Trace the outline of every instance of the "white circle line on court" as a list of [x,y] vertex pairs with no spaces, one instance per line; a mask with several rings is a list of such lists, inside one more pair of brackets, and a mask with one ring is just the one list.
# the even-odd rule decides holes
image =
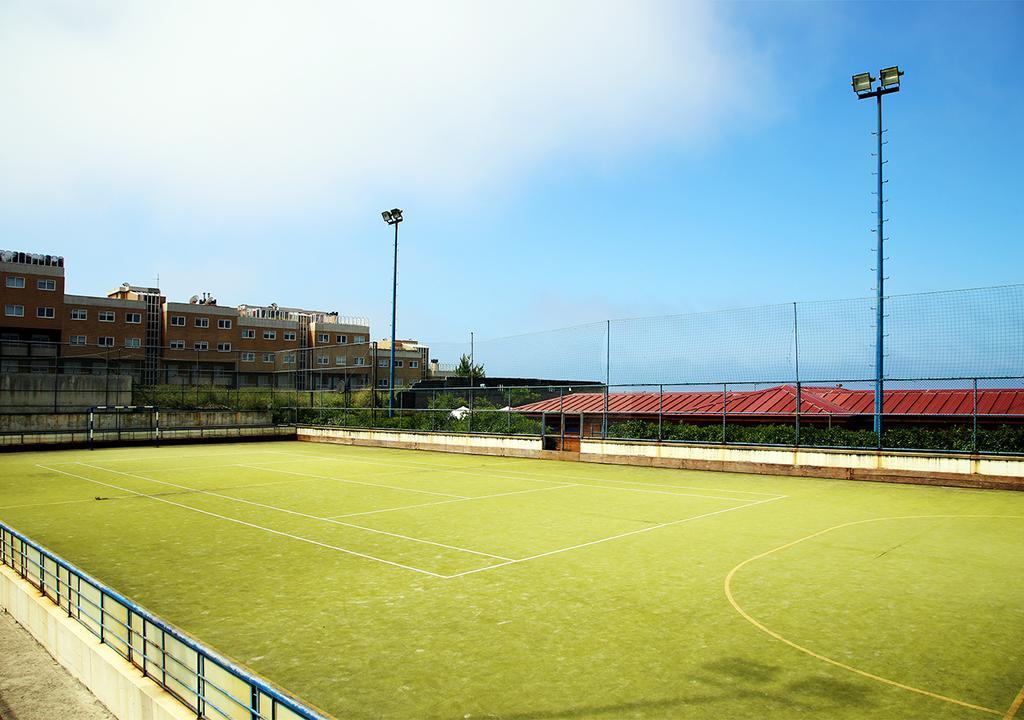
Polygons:
[[949,697],[874,674],[828,657],[792,641],[758,621],[740,606],[732,593],[732,582],[737,572],[747,565],[763,558],[833,531],[856,525],[884,521],[934,518],[977,519],[991,518],[1010,519],[1024,519],[1024,516],[975,514],[965,515],[917,515],[874,518],[844,523],[827,528],[761,553],[743,561],[730,570],[724,581],[724,589],[726,597],[732,607],[746,620],[759,630],[777,640],[818,660],[869,679],[910,692],[989,714],[999,716],[1006,720],[1012,720],[1019,706],[1010,708],[1005,714],[1001,711]]

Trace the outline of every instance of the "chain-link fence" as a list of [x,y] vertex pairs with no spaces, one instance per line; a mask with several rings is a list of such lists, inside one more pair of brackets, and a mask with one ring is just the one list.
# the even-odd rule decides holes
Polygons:
[[[274,422],[414,430],[673,441],[1001,452],[1024,452],[1024,285],[887,297],[881,435],[873,430],[876,378],[874,299],[787,304],[710,313],[609,321],[531,334],[462,343],[436,343],[396,353],[395,390],[391,392],[390,350],[372,343],[309,347],[277,352],[219,351],[180,348],[96,348],[21,341],[0,343],[0,413],[66,412],[96,405],[152,405],[168,409],[269,410]],[[459,361],[463,358],[478,368],[470,377]]]

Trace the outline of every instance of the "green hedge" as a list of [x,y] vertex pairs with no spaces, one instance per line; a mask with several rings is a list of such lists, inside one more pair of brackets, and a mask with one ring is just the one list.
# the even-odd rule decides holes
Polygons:
[[[925,449],[963,451],[972,451],[972,428],[968,426],[935,427],[914,426],[891,428],[883,431],[883,447],[899,449]],[[801,445],[864,448],[877,448],[877,435],[870,430],[837,427],[827,428],[803,426],[800,435]],[[794,445],[795,441],[795,428],[790,425],[769,424],[757,425],[734,425],[726,425],[726,441],[733,443]],[[977,439],[979,451],[1024,453],[1024,426],[1001,425],[993,428],[978,428]],[[722,425],[664,424],[662,430],[663,440],[717,443],[722,441]],[[658,423],[634,420],[609,425],[609,437],[621,439],[658,439]]]

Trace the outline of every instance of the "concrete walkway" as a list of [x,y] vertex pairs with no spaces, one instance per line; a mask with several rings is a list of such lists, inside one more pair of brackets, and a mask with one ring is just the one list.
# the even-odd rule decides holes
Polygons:
[[53,720],[60,718],[79,720],[114,720],[114,716],[80,683],[61,667],[43,647],[5,611],[0,610],[0,720]]

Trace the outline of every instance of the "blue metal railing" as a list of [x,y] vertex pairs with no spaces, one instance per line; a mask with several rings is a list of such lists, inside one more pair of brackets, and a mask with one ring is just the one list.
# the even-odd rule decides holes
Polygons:
[[331,720],[329,716],[304,704],[210,649],[5,524],[0,522],[0,563],[10,568],[83,626],[102,643],[109,647],[202,718],[233,720]]

